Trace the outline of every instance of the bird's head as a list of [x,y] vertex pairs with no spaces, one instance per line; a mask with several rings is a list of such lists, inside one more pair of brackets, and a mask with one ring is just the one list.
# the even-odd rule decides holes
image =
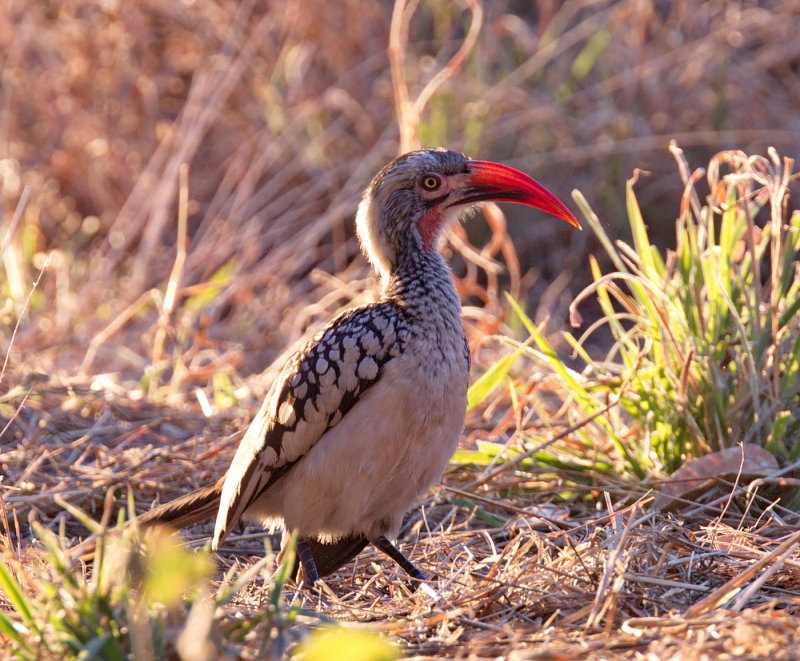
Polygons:
[[574,216],[560,200],[530,177],[510,167],[487,161],[474,161],[459,153],[442,149],[428,149],[406,153],[384,167],[375,177],[364,193],[356,218],[357,230],[367,255],[381,275],[387,276],[394,270],[402,251],[435,251],[442,231],[449,223],[458,220],[477,204],[486,201],[513,202],[539,208],[581,228]]

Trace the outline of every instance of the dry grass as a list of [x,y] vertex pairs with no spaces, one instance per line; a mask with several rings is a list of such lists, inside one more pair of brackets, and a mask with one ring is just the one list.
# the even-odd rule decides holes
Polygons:
[[[387,53],[393,9],[389,3],[249,1],[46,3],[7,0],[0,16],[0,169],[3,275],[0,281],[0,348],[7,359],[0,376],[0,457],[4,527],[1,555],[16,567],[35,565],[38,552],[30,534],[29,516],[76,539],[87,532],[60,507],[60,498],[107,519],[132,489],[139,512],[219,476],[286,350],[342,306],[369,300],[376,282],[358,253],[350,221],[361,190],[373,172],[396,153],[401,133],[394,121],[398,85]],[[551,448],[565,466],[509,465],[504,471],[455,465],[404,531],[405,548],[435,577],[431,590],[409,595],[389,564],[370,549],[317,594],[289,591],[306,609],[287,636],[273,640],[277,657],[322,614],[390,634],[418,658],[608,659],[796,658],[800,560],[794,513],[738,484],[721,481],[703,498],[672,514],[649,511],[651,483],[630,484],[592,467],[615,452],[601,437],[589,449],[570,432]],[[623,183],[635,166],[655,173],[637,189],[654,236],[670,240],[683,191],[665,147],[675,137],[694,164],[726,147],[762,154],[770,144],[800,159],[798,9],[790,0],[759,3],[572,1],[558,4],[543,0],[522,8],[511,1],[484,3],[481,33],[470,54],[460,53],[478,3],[423,3],[411,21],[395,74],[403,70],[410,104],[452,57],[450,76],[420,109],[417,138],[525,168],[563,197],[579,187],[612,233],[622,227]],[[532,318],[560,326],[594,246],[588,237],[545,223],[530,228],[490,210],[487,220],[453,234],[446,248],[454,263],[477,373],[496,360],[503,345],[497,333],[513,334],[502,290],[528,301]],[[486,440],[528,450],[565,429],[561,386],[539,365],[527,364],[515,374],[522,399],[504,393],[482,403],[468,418],[465,449]],[[234,534],[221,555],[223,565],[251,565],[264,551],[256,530]],[[269,590],[255,580],[224,611],[227,623],[261,612]],[[208,531],[197,526],[186,537],[199,545]],[[243,653],[259,648],[256,634]]]
[[[653,484],[618,483],[604,473],[557,471],[542,466],[478,472],[472,466],[452,466],[442,485],[407,522],[403,536],[405,550],[434,578],[430,587],[411,595],[397,569],[376,551],[368,548],[353,565],[333,575],[317,593],[288,586],[286,600],[300,602],[301,614],[285,635],[273,641],[272,654],[279,659],[322,615],[393,636],[408,656],[439,658],[616,658],[745,658],[792,658],[800,643],[796,625],[800,592],[800,542],[796,515],[775,504],[758,518],[749,504],[747,485],[719,484],[723,497],[669,514],[648,511]],[[198,406],[174,409],[130,401],[122,393],[92,392],[77,386],[62,389],[34,385],[5,437],[2,460],[7,469],[3,498],[7,522],[3,553],[23,566],[36,563],[37,552],[28,532],[28,515],[77,541],[87,532],[61,508],[62,499],[89,511],[99,520],[126,506],[126,493],[132,488],[139,511],[213,479],[223,471],[246,420],[233,415],[205,417]],[[223,570],[234,567],[241,572],[264,555],[263,532],[246,527],[230,537],[219,555]],[[261,615],[269,597],[265,578],[256,578],[224,609],[222,628]],[[191,547],[208,542],[209,523],[186,532]],[[477,414],[468,425],[469,438],[494,435]],[[243,649],[259,649],[263,629],[257,628]],[[13,407],[23,395],[19,393],[3,403]],[[496,476],[488,482],[481,477],[491,471]]]

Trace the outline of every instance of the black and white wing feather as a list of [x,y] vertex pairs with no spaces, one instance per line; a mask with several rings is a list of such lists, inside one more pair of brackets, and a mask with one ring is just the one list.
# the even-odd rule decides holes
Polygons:
[[216,521],[212,548],[216,550],[224,538],[252,503],[316,444],[326,432],[338,423],[369,388],[379,381],[387,363],[402,354],[409,337],[409,322],[403,308],[392,301],[384,301],[345,312],[336,318],[293,356],[282,370],[241,442],[225,477]]

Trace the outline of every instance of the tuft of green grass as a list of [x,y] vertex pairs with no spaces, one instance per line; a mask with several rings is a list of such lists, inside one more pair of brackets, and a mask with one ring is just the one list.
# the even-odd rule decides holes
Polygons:
[[20,659],[109,659],[187,657],[212,659],[261,635],[264,648],[283,656],[292,641],[285,634],[301,610],[297,604],[286,605],[282,596],[294,562],[294,552],[287,552],[269,581],[267,606],[259,613],[229,619],[223,606],[263,571],[269,556],[234,579],[230,573],[215,592],[210,581],[216,563],[207,549],[192,551],[183,546],[171,530],[159,528],[142,533],[136,526],[127,526],[121,531],[105,531],[78,507],[61,503],[99,536],[92,566],[80,565],[71,557],[63,527],[58,534],[34,521],[31,526],[41,550],[29,550],[23,559],[8,547],[0,552],[0,588],[9,606],[0,612],[0,639],[7,654]]
[[6,651],[19,659],[59,658],[102,659],[125,659],[140,655],[144,658],[152,658],[154,651],[164,652],[172,648],[165,633],[175,614],[183,610],[184,602],[191,605],[205,585],[215,563],[206,551],[193,553],[180,546],[173,536],[162,530],[143,538],[134,530],[100,536],[92,569],[75,564],[70,555],[64,530],[57,534],[34,521],[31,527],[41,547],[41,552],[30,552],[23,561],[7,548],[0,559],[0,584],[12,607],[0,616],[0,629],[6,638]]
[[[632,246],[620,241],[612,242],[581,194],[574,195],[589,225],[610,258],[613,270],[602,274],[596,259],[590,259],[594,281],[575,299],[572,309],[589,296],[596,297],[603,314],[578,340],[565,336],[587,365],[588,388],[567,381],[576,400],[588,413],[605,397],[617,397],[630,422],[624,436],[612,425],[606,425],[629,467],[638,475],[654,471],[674,471],[684,460],[741,443],[756,443],[790,461],[800,457],[800,274],[797,261],[800,248],[800,212],[788,214],[789,184],[796,176],[791,159],[782,159],[771,149],[768,157],[749,157],[741,152],[723,152],[714,157],[705,173],[710,193],[702,204],[696,187],[704,172],[690,174],[679,148],[672,146],[684,175],[686,188],[676,225],[676,247],[663,257],[652,243],[634,191],[635,178],[628,182],[626,197]],[[585,340],[605,326],[614,340],[605,358],[596,360],[583,349]]]
[[[483,401],[501,383],[509,383],[509,371],[521,355],[532,356],[548,365],[563,387],[562,397],[571,422],[591,421],[575,430],[581,450],[565,465],[548,451],[526,452],[526,461],[580,470],[590,456],[597,471],[618,471],[640,478],[673,472],[686,460],[742,443],[756,443],[788,462],[800,458],[800,211],[789,212],[789,184],[798,177],[791,159],[781,159],[773,149],[766,158],[736,151],[719,153],[706,169],[690,173],[681,151],[673,145],[686,186],[676,223],[676,247],[663,255],[654,245],[634,191],[635,177],[628,182],[625,199],[632,244],[612,240],[580,192],[573,195],[609,260],[610,270],[603,272],[596,257],[589,257],[593,279],[570,306],[574,325],[579,324],[578,305],[594,296],[602,313],[578,339],[565,332],[563,337],[586,367],[580,372],[567,366],[542,327],[536,325],[513,298],[506,296],[510,307],[529,334],[529,339],[492,365],[469,391],[470,408]],[[519,453],[511,447],[482,445],[473,451],[459,451],[455,462],[490,465],[512,459]],[[603,329],[611,338],[593,342],[609,349],[599,359],[584,347]],[[601,447],[611,442],[618,458],[598,463],[595,457],[608,455]],[[696,186],[705,175],[709,193],[703,203]],[[520,432],[524,444],[535,447],[536,440]]]

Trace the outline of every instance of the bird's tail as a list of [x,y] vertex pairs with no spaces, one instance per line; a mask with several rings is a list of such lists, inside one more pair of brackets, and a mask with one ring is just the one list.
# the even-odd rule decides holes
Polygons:
[[[136,518],[136,524],[146,527],[154,525],[168,525],[178,529],[183,529],[195,523],[214,517],[218,508],[224,477],[215,483],[199,489],[154,508]],[[80,560],[86,562],[93,561],[97,542],[97,535],[93,534],[71,549],[70,555],[74,562]]]
[[177,529],[182,529],[204,520],[214,518],[218,510],[224,477],[215,483],[198,489],[190,493],[156,507],[137,517],[138,525],[147,526],[160,524],[172,526]]

